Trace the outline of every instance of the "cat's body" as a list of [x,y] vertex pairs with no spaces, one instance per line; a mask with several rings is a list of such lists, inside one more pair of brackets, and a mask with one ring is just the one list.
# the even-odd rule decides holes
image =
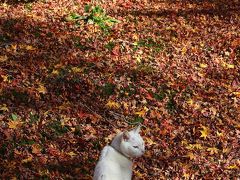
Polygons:
[[129,159],[125,157],[110,146],[106,146],[102,151],[100,160],[99,161],[95,169],[94,178],[94,180],[130,180],[132,176],[132,163]]
[[101,155],[94,172],[94,180],[131,180],[132,174],[132,163],[131,158],[139,157],[144,153],[145,149],[143,140],[139,133],[140,129],[140,126],[129,132],[127,131],[118,134],[113,140],[111,144],[112,145],[105,146],[101,153]]

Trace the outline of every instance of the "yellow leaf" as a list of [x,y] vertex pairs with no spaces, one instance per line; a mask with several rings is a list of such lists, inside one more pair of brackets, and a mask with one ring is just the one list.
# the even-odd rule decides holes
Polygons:
[[201,134],[200,138],[201,137],[204,137],[202,138],[206,139],[209,133],[209,129],[207,127],[203,126],[202,127],[203,130],[200,130]]
[[186,156],[187,157],[191,160],[195,159],[195,155],[191,152],[188,152]]
[[72,157],[77,156],[77,154],[71,151],[72,152],[68,152],[67,154]]
[[141,116],[141,117],[145,115],[145,110],[140,110],[142,111],[135,112],[135,114]]
[[21,161],[23,163],[27,163],[32,161],[32,157],[29,157]]
[[3,62],[7,60],[8,58],[6,55],[4,56],[0,56],[0,62]]
[[231,69],[235,68],[234,64],[229,64],[223,61],[222,64],[222,66],[226,68]]
[[54,70],[53,69],[52,74],[57,75],[59,75],[59,71],[58,70]]
[[227,68],[232,69],[235,67],[233,64],[226,64]]
[[227,166],[227,169],[239,169],[239,167],[235,165],[231,165]]
[[183,47],[182,50],[181,50],[183,55],[186,54],[187,50],[187,48],[185,47]]
[[117,109],[120,107],[119,103],[115,102],[110,100],[111,101],[107,101],[109,102],[105,105],[110,108]]
[[186,145],[186,148],[191,150],[196,149],[200,150],[203,149],[202,145],[200,144],[188,144],[190,145]]
[[203,149],[202,145],[200,144],[193,144],[193,146],[195,149],[199,149],[199,150]]
[[83,72],[83,69],[81,68],[76,67],[72,67],[72,71],[75,73]]
[[182,140],[181,143],[183,145],[187,145],[189,143],[185,140]]
[[10,121],[9,120],[8,125],[10,129],[15,129],[23,124],[22,123],[21,121]]
[[143,117],[148,110],[148,109],[149,108],[145,107],[140,111],[134,113],[137,115]]
[[205,68],[209,66],[206,64],[202,64],[201,62],[200,66],[201,68]]
[[211,155],[216,154],[218,153],[218,149],[214,147],[212,148],[208,148],[207,151],[209,151]]
[[238,97],[240,97],[240,92],[234,92],[232,93]]
[[9,110],[7,106],[5,105],[7,104],[3,104],[0,109],[2,111],[7,112],[5,111],[9,112]]
[[1,76],[3,80],[3,82],[8,82],[9,80],[8,81],[8,76],[6,75],[1,75]]
[[190,175],[191,174],[185,172],[184,171],[183,176],[185,179],[189,179]]
[[39,85],[38,89],[37,87],[37,91],[40,93],[45,94],[47,93],[47,89],[42,85]]
[[194,103],[192,99],[190,99],[186,102],[190,105],[194,105],[192,104]]
[[138,171],[135,171],[134,173],[136,177],[141,178],[143,177],[143,174]]
[[145,138],[145,140],[146,144],[151,145],[149,146],[156,144],[153,140],[149,138]]
[[29,51],[36,50],[36,48],[32,47],[34,46],[28,45],[24,48],[27,50],[31,50]]
[[223,133],[218,131],[217,130],[217,135],[218,137],[222,137],[223,135]]
[[139,55],[136,56],[136,61],[137,63],[141,63],[141,61],[142,57]]

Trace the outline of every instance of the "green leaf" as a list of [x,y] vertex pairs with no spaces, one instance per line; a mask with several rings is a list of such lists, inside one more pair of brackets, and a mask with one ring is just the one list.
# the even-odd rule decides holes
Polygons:
[[82,16],[79,15],[75,13],[72,13],[71,16],[72,19],[78,19],[82,17]]
[[17,115],[12,113],[11,116],[12,120],[15,121],[19,118],[18,117]]
[[115,85],[110,83],[108,83],[104,85],[101,89],[102,89],[102,93],[107,96],[113,95],[115,90]]
[[71,14],[64,19],[67,21],[73,21],[85,19],[87,18],[84,16],[80,16],[80,15],[76,13],[73,13]]
[[91,6],[91,5],[92,4],[87,4],[89,5],[85,5],[84,10],[87,14],[90,10]]
[[153,97],[157,100],[161,100],[160,101],[164,99],[166,96],[167,95],[163,92],[159,92],[161,93],[153,93]]
[[139,117],[135,117],[134,120],[133,120],[129,123],[133,124],[136,124],[143,123],[144,119],[143,118],[138,116]]

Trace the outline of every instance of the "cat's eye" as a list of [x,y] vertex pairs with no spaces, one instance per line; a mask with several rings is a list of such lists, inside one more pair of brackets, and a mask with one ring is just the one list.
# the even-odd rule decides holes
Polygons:
[[138,148],[138,146],[133,146],[134,148]]

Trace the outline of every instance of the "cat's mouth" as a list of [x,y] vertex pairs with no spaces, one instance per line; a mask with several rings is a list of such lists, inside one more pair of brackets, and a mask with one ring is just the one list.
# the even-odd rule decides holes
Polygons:
[[142,151],[141,153],[133,155],[133,158],[137,158],[141,157],[144,153],[146,151]]

